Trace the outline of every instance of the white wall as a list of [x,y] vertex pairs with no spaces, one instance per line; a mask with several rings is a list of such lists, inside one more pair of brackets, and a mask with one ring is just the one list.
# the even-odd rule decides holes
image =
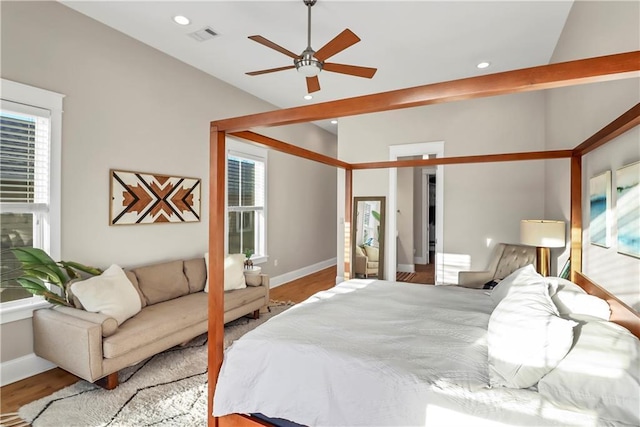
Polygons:
[[[389,159],[389,145],[437,141],[444,141],[445,156],[450,156],[528,151],[538,151],[544,149],[544,93],[529,93],[495,97],[344,118],[339,122],[338,157],[347,162],[379,161]],[[519,239],[519,220],[527,218],[540,218],[544,212],[544,161],[487,164],[453,165],[444,167],[444,201],[444,233],[445,281],[456,284],[458,270],[484,269],[494,245],[499,242],[517,243]],[[366,171],[354,171],[353,196],[376,195],[388,196],[388,170],[370,170]],[[338,213],[342,217],[344,195],[338,194]],[[338,251],[339,277],[342,272],[342,253]],[[387,223],[387,241],[393,228]]]
[[[613,212],[612,237],[612,246],[607,249],[589,244],[589,209],[588,186],[589,178],[606,170],[611,170],[615,181],[615,171],[621,166],[640,160],[640,130],[636,128],[606,145],[584,156],[583,164],[583,272],[636,309],[640,309],[640,259],[617,253],[615,211]],[[636,78],[618,81],[572,87],[547,91],[546,102],[546,149],[572,148],[582,142],[640,101],[640,80]],[[551,61],[558,62],[622,52],[640,50],[640,2],[586,1],[575,1]],[[546,216],[569,221],[569,169],[557,165],[555,160],[546,164],[545,206]],[[569,254],[566,249],[557,261],[559,266],[568,258]],[[615,193],[612,202],[615,207]]]
[[[276,109],[271,105],[72,10],[56,2],[2,2],[1,74],[4,78],[64,94],[62,161],[62,258],[102,267],[114,263],[129,267],[166,260],[200,256],[206,251],[208,239],[209,125],[212,120]],[[273,152],[269,155],[268,234],[269,263],[263,265],[263,270],[272,276],[279,276],[335,258],[336,176],[333,168]],[[130,226],[109,226],[109,168],[202,178],[202,221],[198,223]],[[306,124],[267,130],[271,136],[332,156],[336,156],[336,136],[312,125]],[[2,325],[2,362],[31,352],[31,321],[27,320]],[[9,342],[14,337],[23,337],[17,342]]]

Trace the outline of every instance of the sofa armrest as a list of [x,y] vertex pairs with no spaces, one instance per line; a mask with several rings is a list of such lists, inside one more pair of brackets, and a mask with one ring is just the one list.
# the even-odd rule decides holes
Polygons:
[[270,280],[269,275],[263,274],[260,275],[261,279],[261,286],[264,286],[266,289],[266,303],[269,304]]
[[88,381],[93,382],[102,377],[102,362],[103,358],[102,345],[102,328],[101,324],[78,318],[67,314],[59,310],[46,308],[34,311],[33,316],[33,330],[34,350],[35,354],[54,363],[66,370]]
[[85,311],[85,310],[62,306],[53,307],[54,310],[76,318],[84,320],[101,325],[101,332],[103,337],[107,337],[112,335],[117,331],[118,325],[117,320],[111,317],[101,313],[96,313]]
[[458,285],[461,286],[471,288],[482,288],[484,284],[485,284],[493,278],[493,272],[489,271],[462,271],[458,273]]

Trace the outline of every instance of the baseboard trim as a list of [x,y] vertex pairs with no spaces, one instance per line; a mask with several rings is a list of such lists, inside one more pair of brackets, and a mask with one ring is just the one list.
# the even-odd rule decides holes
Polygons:
[[37,356],[33,352],[31,354],[7,361],[0,364],[0,386],[4,386],[46,371],[54,368],[57,366],[50,362]]
[[337,261],[337,258],[333,258],[328,260],[327,260],[296,270],[277,276],[270,278],[270,288],[274,288],[289,282],[303,277],[308,275],[322,270],[329,267],[336,265]]
[[414,273],[415,271],[415,265],[413,264],[398,264],[397,269],[398,272],[403,272]]
[[422,256],[424,257],[414,257],[414,264],[419,264],[424,265],[422,264],[427,264],[427,260],[426,257]]

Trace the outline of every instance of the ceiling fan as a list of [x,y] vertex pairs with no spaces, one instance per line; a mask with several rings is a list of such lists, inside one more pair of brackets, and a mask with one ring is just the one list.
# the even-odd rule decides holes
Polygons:
[[308,9],[308,23],[307,46],[300,56],[259,35],[249,36],[248,38],[263,45],[286,55],[293,59],[293,65],[257,71],[245,73],[248,75],[253,76],[296,68],[298,72],[306,76],[308,93],[319,91],[320,87],[318,75],[322,70],[366,78],[372,78],[376,72],[375,68],[324,62],[329,58],[360,41],[360,38],[347,28],[343,31],[316,52],[311,47],[311,8],[318,0],[302,0]]

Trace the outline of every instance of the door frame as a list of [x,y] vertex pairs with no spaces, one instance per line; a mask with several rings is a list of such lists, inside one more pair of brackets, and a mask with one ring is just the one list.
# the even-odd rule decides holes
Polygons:
[[[389,226],[386,232],[387,257],[385,268],[389,280],[395,280],[397,269],[397,168],[389,168],[389,198],[388,202],[389,208],[387,213]],[[436,169],[436,225],[435,284],[439,285],[443,284],[444,270],[443,256],[444,236],[444,167],[440,164]],[[393,145],[389,147],[389,160],[396,161],[400,157],[421,156],[425,159],[432,155],[436,157],[444,157],[444,141],[429,142]]]

